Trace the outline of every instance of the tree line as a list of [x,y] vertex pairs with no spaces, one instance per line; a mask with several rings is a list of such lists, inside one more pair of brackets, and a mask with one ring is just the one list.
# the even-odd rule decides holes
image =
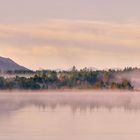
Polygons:
[[[126,79],[117,80],[116,75],[118,73],[120,73],[120,70],[101,70],[96,70],[96,71],[85,68],[80,70],[77,70],[74,66],[71,70],[67,71],[44,70],[33,72],[34,71],[29,71],[27,72],[33,74],[33,76],[29,77],[22,77],[18,76],[6,78],[2,77],[0,77],[0,89],[29,89],[33,90],[46,89],[71,89],[75,88],[80,89],[124,89],[131,90],[134,88],[130,80]],[[26,72],[21,71],[20,72],[16,72],[16,73],[20,74],[18,73],[26,74]],[[123,69],[126,71],[131,70],[129,69]]]

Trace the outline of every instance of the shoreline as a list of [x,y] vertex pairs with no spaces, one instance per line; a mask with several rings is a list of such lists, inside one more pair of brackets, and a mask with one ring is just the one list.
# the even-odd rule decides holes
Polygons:
[[23,92],[35,92],[33,93],[42,92],[47,92],[45,93],[50,92],[87,92],[85,91],[89,92],[87,91],[102,92],[133,92],[131,93],[136,92],[140,92],[140,90],[135,89],[131,90],[123,89],[125,90],[121,89],[78,89],[74,88],[76,89],[72,88],[74,89],[41,89],[37,90],[27,89],[6,89],[0,90],[0,94],[2,92],[12,92],[10,93],[15,92],[20,92],[18,91]]

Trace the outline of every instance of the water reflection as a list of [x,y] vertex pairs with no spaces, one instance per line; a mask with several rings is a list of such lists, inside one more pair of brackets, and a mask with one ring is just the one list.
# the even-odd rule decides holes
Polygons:
[[127,110],[140,110],[140,93],[138,92],[116,92],[106,91],[102,92],[96,91],[77,91],[69,92],[71,91],[61,92],[46,92],[48,91],[32,93],[33,92],[21,92],[18,91],[14,92],[4,92],[0,93],[0,113],[6,113],[14,111],[28,107],[33,106],[44,109],[46,108],[50,108],[53,110],[57,108],[59,106],[63,106],[63,107],[67,106],[70,107],[73,112],[76,112],[77,110],[86,111],[87,109],[91,110],[104,108],[110,110],[116,108],[121,108]]
[[122,140],[126,139],[129,140],[133,139],[138,140],[140,139],[140,129],[139,125],[140,121],[140,92],[112,92],[104,91],[106,92],[92,91],[76,91],[50,92],[46,91],[42,92],[22,92],[17,91],[15,92],[1,92],[0,95],[0,140],[86,140],[91,140],[95,139],[102,140]]

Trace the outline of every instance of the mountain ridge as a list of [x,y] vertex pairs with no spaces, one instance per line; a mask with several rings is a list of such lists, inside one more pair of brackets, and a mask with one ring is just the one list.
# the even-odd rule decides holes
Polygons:
[[14,61],[12,59],[0,56],[0,70],[3,71],[9,71],[22,70],[30,70],[25,67],[18,64]]

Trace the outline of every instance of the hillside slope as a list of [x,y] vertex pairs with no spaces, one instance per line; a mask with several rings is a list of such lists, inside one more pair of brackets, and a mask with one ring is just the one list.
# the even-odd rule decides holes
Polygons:
[[12,70],[10,71],[19,70],[28,70],[28,69],[22,66],[21,66],[9,58],[0,57],[0,69],[1,71],[5,71]]

